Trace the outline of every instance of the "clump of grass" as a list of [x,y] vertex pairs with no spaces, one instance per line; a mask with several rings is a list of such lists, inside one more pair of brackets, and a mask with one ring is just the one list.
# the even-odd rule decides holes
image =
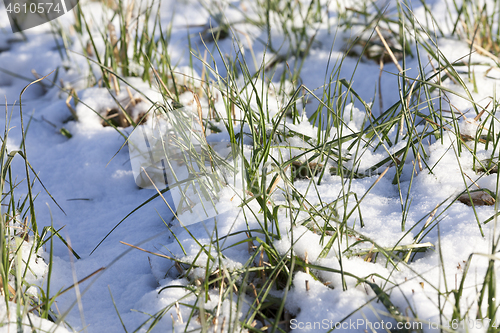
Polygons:
[[[346,169],[345,162],[353,156],[340,158],[343,143],[353,140],[349,149],[356,159],[357,151],[367,143],[365,135],[385,125],[383,120],[359,133],[343,134],[344,120],[325,104],[339,135],[333,140],[323,141],[324,133],[318,138],[308,138],[306,148],[292,146],[288,140],[299,137],[287,128],[294,121],[287,117],[289,109],[304,96],[300,94],[304,89],[318,101],[323,102],[305,87],[297,88],[275,115],[271,115],[267,112],[272,83],[266,79],[263,65],[255,75],[250,72],[242,57],[225,64],[227,76],[222,77],[215,67],[204,64],[213,77],[217,93],[223,99],[225,108],[216,110],[219,127],[228,133],[233,149],[238,148],[242,153],[244,169],[245,190],[241,196],[241,214],[245,215],[246,224],[258,226],[244,231],[239,230],[222,237],[218,234],[217,227],[209,232],[210,242],[203,242],[190,233],[191,237],[201,246],[193,262],[189,264],[180,258],[174,258],[179,277],[185,277],[190,283],[185,289],[190,301],[182,303],[188,315],[187,320],[175,302],[149,318],[143,325],[155,326],[169,311],[176,309],[177,315],[176,323],[198,322],[203,327],[229,325],[231,332],[240,328],[286,330],[282,322],[292,318],[285,312],[285,300],[296,272],[306,271],[312,280],[320,280],[321,272],[332,272],[329,268],[309,263],[307,256],[296,255],[293,250],[295,239],[293,227],[304,224],[313,232],[322,236],[323,251],[320,258],[328,257],[337,243],[345,251],[334,255],[341,261],[343,257],[367,255],[353,250],[363,242],[375,248],[367,254],[381,253],[384,260],[396,267],[403,256],[412,251],[416,252],[428,248],[430,244],[415,244],[389,248],[381,247],[355,230],[354,221],[363,221],[359,207],[367,193],[360,198],[349,190],[332,202],[321,202],[317,191],[318,179],[335,164],[339,173],[350,185],[356,173],[353,169]],[[229,239],[240,236],[244,232],[248,236],[237,244],[248,244],[250,258],[237,269],[227,267],[223,244]],[[398,314],[385,292],[370,281],[377,298],[383,300],[394,316]],[[347,94],[353,98],[360,98],[343,79],[330,82],[337,85],[339,95]],[[294,185],[298,178],[309,179],[309,189],[304,193]],[[276,242],[291,237],[291,248],[285,252],[278,249]],[[218,293],[219,301],[217,305],[208,309],[204,306],[214,294],[214,287]],[[227,302],[237,307],[221,317],[221,306]],[[340,270],[333,270],[342,276],[342,288],[347,289],[345,279],[354,275]],[[301,163],[299,159],[307,156],[310,161],[316,160],[321,161],[311,168],[311,162]],[[285,231],[281,221],[286,217],[291,228]],[[176,185],[175,183],[164,190],[159,191],[155,198]],[[384,173],[374,180],[373,187],[383,177]],[[345,209],[352,201],[355,205],[354,209]],[[299,163],[309,171],[298,170]],[[289,152],[292,158],[285,158],[285,151]],[[275,293],[281,294],[281,300],[274,297]],[[365,283],[364,278],[357,278],[361,283]],[[243,316],[237,314],[244,308]],[[242,301],[248,306],[239,306]],[[398,123],[391,121],[390,127]],[[250,296],[252,301],[245,301]]]

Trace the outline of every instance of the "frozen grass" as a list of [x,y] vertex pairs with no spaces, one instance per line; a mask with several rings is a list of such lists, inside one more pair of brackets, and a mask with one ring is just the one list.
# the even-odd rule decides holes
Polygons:
[[[51,249],[54,236],[68,245],[59,233],[61,230],[55,230],[52,226],[38,227],[34,206],[34,201],[36,197],[32,192],[33,183],[40,181],[28,161],[26,153],[26,147],[23,139],[20,147],[14,148],[8,143],[9,133],[12,129],[10,123],[11,113],[6,102],[5,119],[5,128],[1,139],[2,143],[0,155],[0,185],[3,193],[1,201],[2,209],[0,228],[0,240],[1,256],[0,273],[1,277],[0,288],[3,298],[1,327],[22,332],[36,330],[66,332],[56,324],[48,322],[59,322],[57,314],[53,311],[52,306],[55,300],[61,291],[55,293],[50,291],[52,262],[52,250],[48,258],[48,264],[44,262],[41,256],[42,248],[49,244]],[[25,180],[19,180],[17,175],[13,175],[12,163],[15,159],[21,159],[25,167]],[[22,95],[29,86],[45,78],[41,78],[26,86],[19,97],[21,120],[21,134],[24,139],[29,127],[29,122],[25,126],[22,115]],[[74,256],[79,259],[78,255],[73,251]],[[19,196],[19,192],[28,194]],[[71,287],[62,292],[70,291]],[[16,107],[15,103],[12,108]]]
[[[484,64],[498,70],[498,1],[483,3],[448,1],[447,19],[442,23],[424,3],[425,22],[417,20],[410,3],[400,2],[389,8],[378,8],[371,1],[354,6],[332,5],[315,0],[302,2],[290,1],[256,1],[237,21],[227,17],[213,5],[202,3],[212,17],[200,35],[186,33],[190,48],[190,69],[180,71],[170,59],[172,25],[162,26],[160,3],[107,3],[102,11],[111,13],[109,21],[96,19],[80,7],[76,8],[74,30],[85,54],[77,55],[67,49],[60,57],[86,56],[88,67],[87,87],[99,86],[107,88],[122,120],[116,121],[94,109],[102,120],[126,138],[123,129],[174,111],[191,99],[206,141],[213,135],[226,138],[232,156],[241,155],[241,187],[233,189],[230,199],[237,213],[202,223],[209,237],[201,237],[188,227],[172,228],[184,215],[177,211],[172,221],[164,221],[177,242],[179,252],[170,254],[152,253],[165,260],[175,272],[168,275],[185,281],[185,285],[166,285],[158,293],[181,288],[184,295],[147,318],[135,331],[161,329],[171,317],[172,329],[208,331],[288,331],[297,311],[287,298],[289,293],[304,287],[306,293],[320,285],[336,290],[365,289],[366,300],[341,320],[346,321],[370,310],[372,318],[385,318],[403,324],[432,321],[421,317],[405,285],[417,281],[434,295],[431,301],[439,313],[434,326],[447,330],[473,319],[496,323],[497,313],[495,264],[500,239],[496,230],[498,179],[498,128],[496,95],[486,102],[473,99],[477,89],[477,68]],[[471,205],[478,230],[490,243],[490,253],[472,253],[461,268],[463,273],[454,286],[447,284],[449,274],[440,242],[440,223],[454,204]],[[444,155],[453,153],[463,184],[459,193],[445,198],[430,210],[422,211],[417,221],[410,220],[415,180],[419,174],[435,174]],[[336,8],[340,24],[326,28],[336,43],[343,43],[344,29],[357,29],[359,37],[344,45],[344,57],[330,60],[320,89],[302,84],[303,66],[315,44],[321,21],[329,19],[324,6]],[[400,238],[380,244],[365,232],[371,223],[362,216],[365,201],[385,178],[395,187],[400,206]],[[380,80],[374,104],[353,87],[353,75],[344,78],[341,67],[353,57],[360,62],[377,62],[381,72],[391,67],[399,86],[399,99],[391,106],[384,105]],[[2,149],[2,184],[8,184],[6,217],[19,223],[27,217],[33,233],[33,254],[58,232],[51,228],[38,231],[30,185],[27,197],[16,206],[12,194],[15,188],[10,171],[6,129]],[[5,287],[16,276],[16,285],[3,294],[7,305],[10,300],[34,305],[42,318],[54,320],[49,279],[38,300],[29,300],[23,292],[28,285],[9,250],[13,244],[3,241],[2,280]],[[438,37],[467,40],[471,50],[489,57],[489,62],[472,54],[463,59],[453,59],[440,49]],[[411,264],[434,251],[438,254],[442,277],[433,281]],[[468,280],[471,266],[479,255],[490,260],[483,277],[472,285]],[[376,269],[354,274],[349,261],[355,257],[388,270],[389,274],[382,274]],[[181,183],[162,189],[120,221],[111,232],[137,211],[148,209],[148,203],[160,197],[168,204],[167,192]],[[162,93],[162,100],[154,100],[131,80],[136,77]],[[334,179],[341,185],[335,195],[325,196],[324,186]],[[129,103],[149,102],[151,107],[136,115]],[[267,31],[267,40],[260,40],[249,33],[258,29]],[[362,194],[355,190],[361,178],[371,183]],[[249,249],[245,260],[233,255],[233,251],[242,247]],[[443,147],[441,158],[429,158],[438,143]],[[67,46],[68,36],[62,27],[54,30]],[[412,276],[408,282],[395,277],[400,269]],[[462,163],[470,158],[474,174],[467,174]],[[10,230],[2,222],[2,240],[10,240]],[[465,289],[476,290],[474,299],[462,299]],[[482,178],[497,177],[489,186],[478,185]],[[64,90],[78,103],[83,103],[72,88]],[[305,250],[301,238],[319,242]],[[32,184],[30,165],[26,162],[27,185]],[[482,206],[495,205],[486,218]],[[196,162],[199,168],[205,168],[205,158]],[[26,161],[25,148],[16,152]],[[185,250],[186,233],[192,247]],[[411,58],[418,68],[406,67]],[[226,189],[223,182],[209,185]],[[376,153],[383,157],[363,159]],[[213,160],[220,152],[210,151]],[[429,243],[429,234],[438,242]],[[398,306],[391,297],[397,294]],[[461,113],[467,106],[472,112]]]

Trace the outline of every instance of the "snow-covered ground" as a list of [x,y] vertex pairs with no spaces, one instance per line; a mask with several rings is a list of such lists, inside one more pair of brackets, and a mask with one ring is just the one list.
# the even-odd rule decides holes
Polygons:
[[[470,190],[487,189],[496,194],[499,174],[476,172],[472,151],[481,162],[491,158],[498,163],[497,135],[498,119],[486,119],[497,107],[498,66],[491,58],[475,53],[469,57],[471,46],[454,38],[434,37],[440,51],[451,62],[462,60],[476,65],[459,67],[474,74],[474,83],[465,72],[461,76],[474,101],[488,110],[479,120],[459,83],[443,79],[441,91],[450,91],[440,101],[437,90],[429,92],[435,107],[454,112],[462,134],[474,137],[481,125],[495,135],[488,147],[480,140],[457,143],[456,127],[443,130],[443,137],[428,136],[405,158],[399,184],[394,182],[397,168],[392,160],[381,164],[374,175],[352,179],[325,172],[319,185],[306,179],[294,181],[293,189],[308,198],[306,202],[287,194],[292,185],[278,180],[269,208],[278,222],[280,236],[267,243],[262,227],[264,212],[255,199],[242,206],[243,189],[221,192],[220,206],[225,212],[213,219],[182,226],[182,213],[177,219],[159,195],[125,219],[127,215],[158,192],[137,186],[125,139],[134,128],[103,127],[100,116],[116,106],[116,99],[126,106],[131,94],[141,102],[130,108],[134,116],[165,100],[154,78],[151,85],[138,77],[125,78],[131,87],[129,93],[122,82],[120,94],[89,82],[90,67],[98,81],[102,74],[95,55],[89,59],[82,54],[90,46],[88,31],[75,31],[73,13],[65,14],[55,25],[47,24],[13,35],[4,6],[0,4],[0,95],[8,104],[6,111],[12,114],[7,151],[19,149],[22,141],[18,100],[24,87],[37,78],[52,73],[40,83],[30,86],[22,96],[28,161],[61,210],[37,180],[34,186],[37,227],[53,225],[81,258],[77,260],[59,238],[54,238],[50,292],[55,294],[105,266],[100,272],[58,297],[51,309],[65,321],[57,324],[69,330],[108,333],[135,330],[152,315],[166,309],[153,331],[158,332],[206,329],[240,331],[272,324],[260,315],[250,318],[255,297],[252,287],[266,291],[266,278],[257,273],[245,274],[250,266],[263,267],[259,260],[272,262],[267,253],[261,260],[250,245],[270,244],[284,259],[293,256],[318,267],[296,270],[288,287],[286,280],[271,286],[268,292],[275,298],[286,298],[284,312],[293,332],[326,332],[333,328],[353,332],[393,330],[407,318],[409,326],[418,320],[425,333],[459,323],[451,320],[457,295],[453,290],[461,289],[459,317],[469,319],[461,324],[484,332],[488,322],[476,320],[481,291],[496,239],[494,219],[495,205],[470,206],[455,200],[471,184]],[[162,0],[160,11],[149,17],[151,31],[157,18],[169,36],[168,53],[178,81],[190,87],[180,94],[179,102],[197,114],[199,107],[191,89],[203,89],[202,76],[208,70],[201,60],[207,47],[206,63],[224,77],[228,76],[223,61],[244,58],[252,75],[262,63],[277,55],[286,59],[263,80],[254,79],[254,91],[242,73],[236,80],[241,98],[247,97],[249,109],[259,109],[256,94],[265,97],[268,133],[300,83],[321,98],[332,75],[352,81],[352,89],[373,108],[373,120],[400,100],[401,84],[397,67],[389,60],[381,71],[378,61],[343,56],[350,42],[362,32],[363,26],[345,27],[339,13],[356,5],[357,1],[312,1],[322,19],[306,27],[305,35],[312,39],[311,45],[298,44],[309,51],[303,62],[287,55],[295,46],[291,31],[301,30],[308,7],[308,0],[290,21],[288,33],[280,24],[278,14],[269,18],[271,29],[248,22],[259,19],[259,1],[214,2]],[[312,145],[304,137],[318,137],[318,129],[307,120],[321,104],[309,94],[308,100],[299,100],[298,110],[305,114],[294,121],[284,118],[282,132],[296,133],[271,149],[271,157],[285,162]],[[378,146],[380,136],[365,147],[352,138],[341,145],[343,154],[357,156],[343,165],[363,173],[380,162],[408,145],[401,132],[398,144]],[[101,2],[81,1],[97,49],[104,54],[107,23],[112,22],[119,36],[120,22]],[[342,123],[323,142],[368,129],[369,117],[362,103],[354,99],[343,105]],[[315,215],[304,210],[292,217],[287,206],[318,208],[337,201],[336,207],[342,227],[332,222],[328,233],[320,231],[326,221],[306,221]],[[212,42],[199,40],[215,16],[206,9],[221,13],[233,29],[232,37],[218,40],[223,60]],[[199,97],[203,118],[208,120],[213,109],[225,115],[227,96],[212,72],[210,84],[214,98],[212,105],[204,94]],[[433,72],[424,48],[410,45],[413,56],[406,57],[406,76],[413,79]],[[417,243],[433,245],[404,263],[407,250],[391,260],[354,251],[384,249]],[[451,35],[453,12],[444,0],[425,1],[445,34]],[[29,282],[46,288],[49,266],[39,262]],[[249,159],[252,149],[258,148],[245,133],[251,132],[247,123],[242,129],[235,125],[235,134],[245,137],[243,155]],[[207,135],[207,142],[231,142],[222,121],[212,121],[221,132]],[[206,272],[229,275],[220,289],[221,280],[201,293]],[[424,24],[429,17],[420,1],[411,1],[413,16]],[[301,67],[297,82],[279,83],[281,73]],[[403,317],[391,315],[376,286],[381,288]],[[26,176],[22,158],[16,158],[12,167],[19,181]],[[69,101],[79,120],[73,119],[66,99],[71,88],[80,102]],[[328,253],[324,253],[328,243],[338,229],[350,229],[334,241]],[[47,264],[50,260],[48,242],[39,253]],[[161,257],[135,249],[120,242],[131,244],[168,257]],[[36,319],[32,324],[49,331],[50,323]],[[1,323],[9,321],[3,302],[0,306]],[[484,317],[491,294],[487,292],[481,308]],[[425,100],[420,101],[421,116],[429,114]],[[236,106],[235,117],[241,119],[246,107]],[[15,195],[23,198],[27,190],[24,182]],[[394,127],[387,135],[395,142],[399,129]],[[432,122],[423,122],[411,130],[421,131]],[[157,29],[148,36],[155,41],[162,37]],[[216,318],[208,323],[203,318],[205,310]],[[146,1],[135,3],[135,11],[146,8]],[[0,326],[0,332],[14,331],[14,326]],[[274,51],[266,48],[269,35]],[[270,185],[275,172],[268,176],[266,187]],[[10,302],[9,311],[15,311],[16,305]],[[255,265],[247,263],[253,254]],[[139,330],[147,331],[151,321]],[[290,177],[290,168],[283,171]]]

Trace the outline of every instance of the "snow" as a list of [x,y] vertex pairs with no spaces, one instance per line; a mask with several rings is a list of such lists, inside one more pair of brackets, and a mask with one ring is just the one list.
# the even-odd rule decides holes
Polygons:
[[[222,299],[219,287],[210,288],[207,299],[192,292],[193,286],[204,282],[207,262],[215,270],[235,272],[234,279],[244,279],[240,270],[251,257],[247,238],[252,237],[254,247],[266,236],[255,231],[249,236],[243,231],[261,228],[263,212],[254,199],[245,209],[239,207],[245,194],[239,185],[221,192],[217,218],[197,223],[188,212],[175,217],[159,196],[121,222],[132,211],[157,193],[154,189],[137,187],[126,140],[134,128],[102,127],[102,116],[117,105],[107,88],[87,84],[92,73],[99,79],[101,70],[82,55],[89,34],[68,33],[68,58],[60,56],[61,37],[52,35],[49,24],[25,31],[26,40],[10,32],[5,8],[0,6],[0,96],[5,96],[12,119],[7,149],[17,149],[21,143],[19,107],[20,91],[35,78],[32,69],[40,76],[51,74],[42,83],[30,86],[22,97],[24,123],[30,122],[26,142],[28,161],[64,212],[59,209],[41,186],[35,183],[37,221],[40,227],[54,225],[82,258],[76,261],[59,239],[54,239],[51,293],[64,289],[104,267],[102,271],[80,285],[81,301],[75,288],[56,298],[57,309],[65,316],[55,331],[52,322],[29,315],[35,327],[48,331],[123,332],[121,321],[130,332],[159,312],[162,319],[153,331],[170,332],[195,329],[207,324],[228,330],[249,313],[254,299],[249,285],[246,293]],[[447,130],[442,138],[425,140],[418,157],[410,150],[399,184],[392,183],[396,173],[394,166],[379,180],[388,162],[366,177],[350,180],[326,173],[320,184],[314,187],[309,181],[296,181],[292,186],[307,198],[307,205],[340,201],[337,208],[340,218],[356,211],[344,222],[357,233],[324,253],[324,248],[333,236],[313,232],[303,213],[295,217],[280,209],[277,214],[282,238],[272,243],[281,256],[296,256],[332,271],[314,270],[318,280],[301,271],[294,274],[286,301],[286,314],[293,316],[289,326],[293,332],[324,332],[336,327],[349,332],[363,332],[369,323],[397,324],[365,281],[381,285],[393,302],[406,315],[419,316],[425,332],[437,331],[441,311],[450,320],[455,300],[451,291],[461,282],[466,261],[472,256],[461,301],[462,311],[469,308],[469,318],[475,318],[479,285],[484,279],[489,260],[479,254],[490,254],[495,233],[493,221],[481,224],[496,212],[491,206],[474,207],[452,201],[474,183],[495,192],[498,187],[497,174],[478,176],[473,168],[474,160],[465,147],[458,151],[457,136]],[[337,12],[354,4],[345,0],[307,30],[307,35],[317,37],[303,63],[300,81],[320,98],[335,63],[343,62],[339,77],[353,80],[353,90],[372,105],[375,117],[400,99],[396,65],[386,63],[379,84],[379,63],[343,56],[346,42],[362,32],[357,26],[349,33],[340,30]],[[172,64],[176,64],[176,78],[192,78],[196,89],[201,87],[203,63],[189,54],[187,33],[195,49],[205,49],[198,35],[217,18],[200,2],[163,1],[159,14],[163,27],[173,24],[168,49]],[[268,31],[243,22],[245,17],[258,18],[255,2],[244,1],[217,8],[232,25],[243,50],[237,52],[231,39],[220,40],[221,54],[245,60],[252,71],[264,60],[269,63],[273,59],[264,42]],[[474,63],[475,85],[462,73],[462,78],[474,101],[491,112],[498,89],[498,71],[491,59],[476,53],[469,57],[470,46],[464,42],[441,37],[437,39],[440,51],[452,62],[463,58]],[[241,119],[246,108],[259,112],[257,98],[267,97],[261,102],[268,115],[268,132],[298,85],[286,80],[280,93],[280,74],[301,65],[302,59],[292,59],[276,66],[274,88],[268,91],[262,78],[252,78],[256,91],[239,77],[237,89],[248,104],[235,106],[235,119]],[[340,253],[362,238],[371,240],[381,248],[412,244],[428,222],[420,243],[430,242],[435,246],[395,269],[379,252],[376,263],[365,261],[366,255],[349,257]],[[299,111],[305,115],[301,123],[288,121],[284,133],[299,133],[272,152],[276,160],[294,158],[313,146],[299,135],[317,137],[318,129],[306,119],[318,108],[319,101],[309,95],[308,103],[297,102]],[[474,137],[479,129],[471,103],[463,98],[464,89],[447,79],[442,85],[454,92],[442,97],[443,108],[461,111],[460,132]],[[133,118],[164,101],[156,86],[145,83],[139,78],[128,78],[116,100],[130,99],[124,87],[129,86],[133,96],[143,100],[131,109]],[[288,56],[290,49],[308,46],[283,32],[303,27],[304,19],[298,13],[283,28],[278,15],[271,17],[271,41],[277,55]],[[328,134],[330,140],[362,130],[368,124],[363,104],[347,100],[339,111],[343,123]],[[365,146],[344,165],[363,175],[370,167],[407,146],[404,141],[390,147],[385,143],[376,149]],[[81,4],[94,29],[102,29],[113,13],[98,3],[83,0]],[[223,81],[210,85],[215,101],[210,108],[207,96],[200,98],[204,119],[213,109],[225,118],[227,106],[223,102]],[[39,254],[38,264],[30,263],[29,283],[43,287],[47,282],[48,245]],[[480,143],[475,147],[468,143],[481,161],[498,156],[498,149]],[[213,43],[206,41],[214,60],[206,61],[224,77],[227,71]],[[0,322],[15,321],[16,304],[0,302]],[[201,316],[190,318],[191,310],[187,304],[199,311],[218,312],[217,323],[202,323]],[[80,101],[72,101],[78,120],[72,119],[62,87],[74,89]],[[206,137],[209,144],[230,142],[223,124],[215,124],[223,131]],[[427,1],[443,22],[447,21],[445,0]],[[180,95],[180,101],[197,116],[197,105],[190,90]],[[288,205],[283,180],[272,195],[276,204]],[[408,77],[419,75],[416,56],[407,58]],[[357,206],[352,198],[345,208],[341,203],[348,189],[364,200]],[[23,161],[16,157],[13,166],[20,180],[25,177]],[[414,3],[414,14],[423,23],[427,14],[419,4]],[[68,13],[56,23],[67,30],[74,18]],[[175,261],[184,268],[196,265],[186,276],[178,276]],[[176,259],[172,260],[131,248],[123,242]],[[102,35],[93,31],[98,50],[104,50]],[[250,132],[248,124],[234,127],[238,135]],[[16,330],[14,322],[0,328],[1,333]],[[250,138],[244,139],[246,157],[252,148]],[[342,280],[339,269],[365,280],[348,277]],[[417,160],[421,157],[430,168],[419,169]],[[62,126],[72,135],[68,138],[59,133]],[[283,290],[272,290],[274,297],[283,297]],[[299,157],[301,163],[314,154],[308,153]],[[341,144],[345,153],[353,141]],[[496,118],[482,126],[497,125]],[[357,214],[358,208],[362,215],[364,228]],[[25,187],[20,187],[18,195],[22,197]],[[217,246],[225,256],[218,258]],[[146,332],[149,322],[138,331]],[[383,109],[379,108],[379,88]],[[449,297],[446,301],[437,289]],[[367,242],[357,248],[366,249]],[[211,254],[218,263],[209,260]]]
[[[0,319],[2,323],[2,327],[0,329],[1,332],[21,332],[26,333],[33,332],[33,329],[43,332],[65,333],[70,332],[60,325],[57,325],[47,320],[43,319],[31,314],[23,314],[23,320],[21,324],[17,322],[16,312],[17,308],[16,303],[10,302],[8,304],[8,310],[6,305],[3,301],[0,305]],[[9,316],[6,315],[9,313]]]

